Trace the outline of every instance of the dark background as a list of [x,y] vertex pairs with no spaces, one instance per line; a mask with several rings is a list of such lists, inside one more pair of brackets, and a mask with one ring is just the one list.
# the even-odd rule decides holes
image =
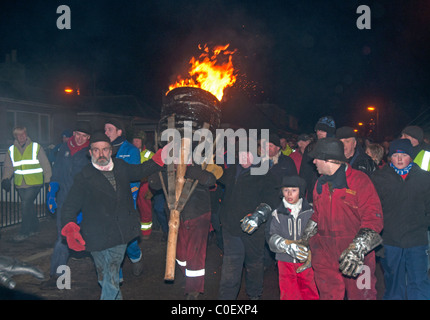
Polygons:
[[[230,43],[230,48],[238,50],[233,59],[239,77],[236,85],[226,92],[223,103],[230,108],[238,104],[273,102],[297,117],[302,131],[310,131],[320,116],[333,115],[338,127],[344,125],[354,126],[358,121],[367,121],[367,105],[375,105],[379,109],[384,134],[396,134],[407,124],[416,122],[422,113],[429,109],[429,39],[430,3],[426,1],[350,1],[292,0],[276,1],[222,0],[158,1],[67,0],[59,1],[45,0],[27,1],[3,0],[0,5],[0,56],[17,49],[18,61],[26,66],[27,82],[44,90],[55,92],[63,89],[64,85],[79,86],[82,95],[134,94],[151,106],[159,107],[163,95],[174,78],[186,71],[190,57],[198,53],[198,44],[219,45]],[[57,30],[57,8],[62,4],[71,8],[71,30]],[[371,30],[359,30],[355,24],[361,14],[355,12],[360,4],[371,8]]]

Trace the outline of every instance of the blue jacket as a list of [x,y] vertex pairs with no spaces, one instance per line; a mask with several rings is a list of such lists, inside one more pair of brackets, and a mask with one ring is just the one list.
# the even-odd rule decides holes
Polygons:
[[[139,149],[132,144],[130,143],[126,140],[124,140],[120,146],[115,156],[117,158],[123,159],[126,162],[132,164],[140,164],[141,162],[141,158]],[[132,192],[138,190],[139,186],[140,186],[140,182],[131,182],[130,185]]]

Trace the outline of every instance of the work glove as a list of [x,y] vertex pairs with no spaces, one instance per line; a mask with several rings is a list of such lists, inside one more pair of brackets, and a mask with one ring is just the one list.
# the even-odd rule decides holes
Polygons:
[[43,272],[39,270],[39,269],[28,264],[7,256],[0,256],[0,283],[6,287],[10,289],[14,289],[16,285],[12,278],[13,276],[17,275],[28,274],[33,276],[43,281],[44,277]]
[[311,267],[312,254],[309,245],[310,238],[317,234],[318,230],[318,224],[314,221],[310,219],[309,219],[306,226],[304,230],[301,239],[297,242],[301,245],[307,248],[308,248],[306,261],[300,261],[303,262],[303,265],[299,267],[296,271],[296,273],[300,273],[307,269]]
[[375,248],[382,243],[382,239],[380,235],[375,231],[371,229],[367,228],[361,228],[353,240],[346,250],[343,251],[339,259],[340,263],[339,269],[345,276],[352,277],[357,277],[361,273],[362,267],[364,263],[364,256]]
[[255,210],[254,212],[247,215],[242,219],[240,220],[241,224],[241,227],[242,231],[247,232],[245,233],[251,234],[257,230],[260,225],[267,221],[268,218],[271,213],[272,210],[270,206],[264,203],[261,203]]
[[55,213],[56,207],[57,209],[56,196],[57,191],[58,193],[59,187],[59,183],[57,182],[50,182],[49,185],[47,196],[47,202],[48,208],[51,213]]
[[273,252],[278,253],[286,253],[295,259],[299,260],[301,262],[306,261],[307,258],[310,251],[307,247],[301,244],[297,241],[288,240],[274,233],[269,240],[269,247]]
[[2,180],[1,185],[2,189],[4,189],[7,193],[11,191],[11,183],[10,179],[6,178],[7,179]]
[[67,243],[70,249],[74,250],[75,251],[84,251],[85,249],[85,242],[80,233],[80,227],[74,222],[70,222],[64,226],[61,232],[62,235],[66,237]]

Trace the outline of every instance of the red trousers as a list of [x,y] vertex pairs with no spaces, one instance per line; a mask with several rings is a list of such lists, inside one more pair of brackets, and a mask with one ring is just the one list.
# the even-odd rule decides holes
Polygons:
[[138,193],[137,202],[137,206],[140,216],[141,225],[141,229],[142,235],[150,235],[152,230],[152,204],[151,199],[145,199],[146,194],[149,189],[149,185],[148,182],[142,182],[139,189]]
[[304,271],[300,273],[296,273],[297,268],[303,264],[301,263],[293,263],[281,261],[278,261],[279,278],[280,296],[280,300],[318,300],[319,296],[314,279],[314,273],[311,267]]
[[178,236],[176,258],[178,264],[185,277],[185,294],[193,292],[204,293],[205,262],[206,258],[207,242],[208,237],[211,224],[211,212],[209,212],[191,220],[181,221],[178,232]]

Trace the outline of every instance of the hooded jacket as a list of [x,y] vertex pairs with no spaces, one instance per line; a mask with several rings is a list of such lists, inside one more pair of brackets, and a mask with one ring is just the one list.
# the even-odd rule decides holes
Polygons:
[[[283,202],[272,212],[272,216],[268,223],[270,223],[269,235],[268,238],[273,235],[276,234],[286,239],[291,240],[300,240],[301,237],[308,221],[311,217],[314,211],[307,201],[307,200],[302,198],[303,200],[301,209],[296,218],[294,218],[289,209],[284,206]],[[286,253],[276,253],[276,260],[287,262],[293,262],[297,263],[298,261]]]

